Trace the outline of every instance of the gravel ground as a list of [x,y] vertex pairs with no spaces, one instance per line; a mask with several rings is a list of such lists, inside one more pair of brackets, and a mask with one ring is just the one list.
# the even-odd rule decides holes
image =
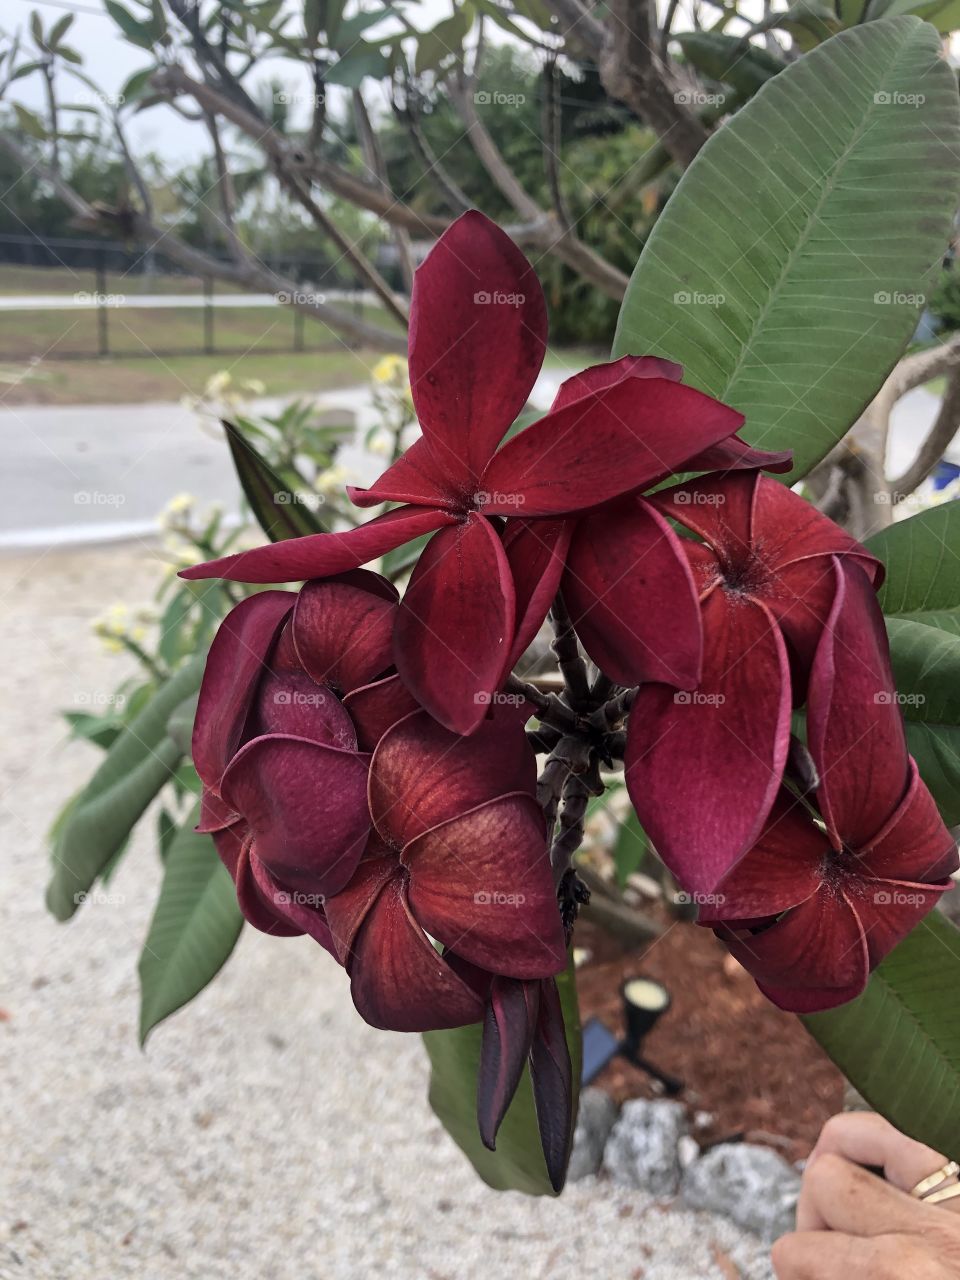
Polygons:
[[0,1052],[10,1095],[0,1114],[0,1276],[44,1280],[220,1280],[357,1280],[373,1274],[410,1280],[595,1276],[610,1280],[757,1280],[770,1275],[763,1248],[722,1219],[670,1209],[648,1197],[589,1180],[570,1188],[558,1202],[495,1194],[481,1184],[431,1114],[426,1101],[426,1061],[417,1038],[375,1032],[355,1017],[341,970],[304,939],[273,941],[248,928],[222,976],[197,1001],[155,1032],[145,1053],[138,1049],[136,960],[158,885],[158,864],[149,839],[136,842],[109,888],[116,900],[88,904],[68,926],[56,925],[42,909],[46,828],[63,798],[86,777],[96,757],[88,746],[65,743],[56,709],[89,704],[116,684],[123,660],[101,653],[88,624],[113,599],[149,600],[156,580],[156,553],[144,545],[0,557],[3,616],[0,686],[6,731],[0,737],[0,837],[3,845],[0,932],[5,944]]

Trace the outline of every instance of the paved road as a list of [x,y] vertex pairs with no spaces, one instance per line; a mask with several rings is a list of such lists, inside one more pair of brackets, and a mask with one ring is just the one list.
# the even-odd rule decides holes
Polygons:
[[[140,536],[156,531],[156,516],[173,495],[186,491],[205,502],[220,500],[231,514],[239,511],[240,492],[226,448],[215,427],[200,428],[196,415],[175,402],[136,405],[0,407],[0,548],[48,546]],[[325,406],[340,406],[358,415],[358,433],[369,425],[369,393],[365,387],[332,393],[318,401]],[[352,445],[342,451],[343,462],[361,483],[369,483],[378,473],[379,462]],[[271,412],[280,402],[264,399],[255,408]]]
[[[176,403],[131,405],[0,407],[0,548],[58,545],[144,535],[156,529],[156,515],[173,495],[187,490],[203,501],[221,500],[229,512],[239,511],[239,491],[225,447],[218,437],[200,428],[195,415]],[[895,413],[888,466],[890,474],[900,474],[911,459],[937,409],[938,399],[921,388],[905,398]],[[331,407],[341,406],[357,415],[357,441],[375,420],[366,386],[322,395],[317,403]],[[353,444],[342,451],[342,460],[358,483],[369,483],[379,473],[380,461]],[[553,372],[544,375],[535,393],[538,403],[548,403],[560,376]],[[266,400],[256,406],[271,411],[279,402]]]

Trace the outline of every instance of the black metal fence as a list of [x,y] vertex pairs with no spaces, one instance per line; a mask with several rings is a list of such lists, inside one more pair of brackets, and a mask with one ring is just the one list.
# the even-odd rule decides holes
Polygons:
[[[0,361],[36,358],[74,359],[123,356],[237,355],[253,349],[260,353],[319,351],[342,348],[343,342],[323,322],[295,308],[274,303],[268,295],[250,295],[212,276],[190,276],[157,247],[148,254],[132,245],[95,239],[45,239],[37,236],[0,234]],[[362,315],[365,304],[359,282],[327,259],[278,256],[264,263],[303,292],[336,296],[337,305]],[[63,299],[62,307],[46,299]]]

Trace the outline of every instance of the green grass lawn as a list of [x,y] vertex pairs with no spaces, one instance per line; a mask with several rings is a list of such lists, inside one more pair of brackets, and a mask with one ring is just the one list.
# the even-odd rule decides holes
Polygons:
[[[240,308],[219,310],[215,317],[215,353],[203,355],[204,329],[201,309],[107,310],[110,358],[99,358],[97,315],[92,311],[0,312],[0,405],[107,403],[176,400],[186,394],[199,394],[211,375],[226,368],[237,378],[263,381],[270,395],[307,394],[368,382],[382,352],[352,348],[321,323],[306,317],[303,327],[304,352],[294,352],[294,315],[286,308]],[[602,357],[580,350],[550,351],[546,366],[572,372]],[[366,308],[364,318],[385,327],[397,327],[380,309]]]
[[[97,287],[97,278],[93,268],[34,267],[0,264],[0,295],[71,295],[78,291],[93,292]],[[183,275],[128,273],[113,271],[106,274],[106,291],[128,294],[203,294],[204,285],[201,278]],[[250,292],[250,290],[219,280],[215,282],[215,292],[220,293]]]

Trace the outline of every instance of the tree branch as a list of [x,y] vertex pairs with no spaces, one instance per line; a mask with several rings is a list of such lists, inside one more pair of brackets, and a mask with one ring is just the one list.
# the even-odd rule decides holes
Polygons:
[[242,131],[284,171],[312,178],[335,195],[377,215],[392,225],[400,225],[418,235],[440,235],[447,226],[447,219],[419,214],[379,186],[365,182],[334,163],[309,155],[295,142],[278,131],[255,110],[249,111],[215,86],[193,79],[181,66],[168,66],[155,73],[151,84],[165,96],[190,95],[203,109],[221,116]]
[[[369,114],[361,89],[353,89],[353,102],[356,125],[366,166],[385,192],[390,192],[385,160],[370,119]],[[395,226],[391,230],[408,294],[412,289],[415,266],[409,234],[404,228]]]
[[657,51],[658,38],[653,0],[609,0],[605,46],[599,60],[600,79],[609,94],[626,104],[654,129],[676,161],[685,166],[690,164],[708,137],[707,131],[694,112],[678,99],[678,88],[672,72]]
[[121,215],[91,205],[68,183],[47,165],[35,161],[33,157],[8,131],[0,130],[0,145],[25,171],[29,169],[49,183],[58,196],[85,225],[130,237],[154,250],[162,245],[162,252],[192,274],[211,276],[277,295],[286,294],[290,299],[289,305],[326,323],[333,329],[365,345],[402,354],[406,352],[406,337],[371,324],[351,314],[299,291],[295,282],[280,276],[250,256],[241,262],[229,263],[188,245],[170,230],[161,229],[143,214],[127,208]]
[[935,420],[913,463],[900,477],[890,482],[891,498],[894,503],[898,503],[911,494],[930,474],[941,459],[946,448],[960,429],[960,359],[950,366],[941,404]]
[[627,276],[578,239],[573,231],[564,227],[554,213],[542,210],[523,188],[504,159],[492,137],[478,116],[473,91],[474,80],[465,76],[458,79],[451,78],[447,81],[450,97],[464,124],[468,138],[478,158],[494,183],[520,216],[530,223],[536,246],[543,252],[556,256],[607,295],[617,300],[622,299],[628,282]]

